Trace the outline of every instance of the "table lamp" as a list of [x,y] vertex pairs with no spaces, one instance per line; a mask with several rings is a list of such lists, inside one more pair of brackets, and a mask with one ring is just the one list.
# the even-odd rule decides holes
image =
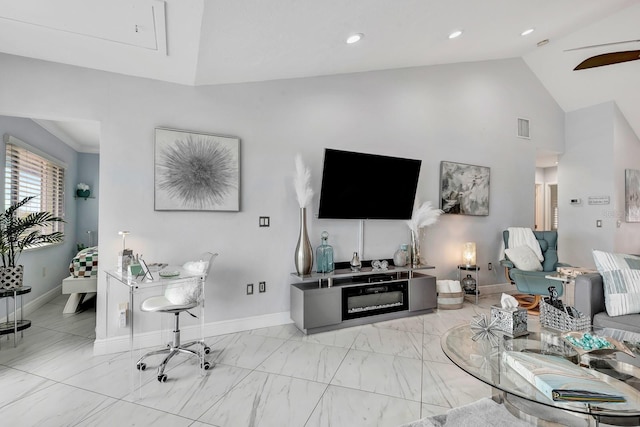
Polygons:
[[462,263],[468,267],[476,265],[476,244],[473,242],[467,242],[463,244],[462,255]]

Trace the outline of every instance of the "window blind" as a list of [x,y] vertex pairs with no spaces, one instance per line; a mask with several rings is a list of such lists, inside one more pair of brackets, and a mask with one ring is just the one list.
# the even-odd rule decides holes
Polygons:
[[[7,141],[6,146],[5,175],[5,209],[11,205],[20,201],[26,197],[35,196],[29,203],[20,208],[18,215],[22,216],[35,212],[47,211],[58,217],[64,218],[65,214],[64,207],[64,180],[65,168],[61,165],[35,153],[27,148]],[[64,233],[64,222],[56,222],[40,230],[44,234],[59,231]],[[16,138],[10,138],[10,142]]]

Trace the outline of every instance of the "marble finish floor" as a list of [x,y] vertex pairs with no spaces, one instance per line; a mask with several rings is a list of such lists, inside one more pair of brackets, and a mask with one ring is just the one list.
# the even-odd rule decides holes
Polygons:
[[467,301],[461,310],[438,310],[430,314],[306,336],[291,325],[258,329],[206,339],[212,350],[207,357],[214,367],[202,375],[194,360],[182,359],[171,363],[166,384],[157,382],[153,360],[145,372],[135,371],[129,353],[92,356],[95,333],[95,308],[71,315],[61,314],[66,299],[61,296],[28,316],[33,323],[15,349],[5,336],[0,343],[0,410],[2,424],[16,426],[238,426],[310,427],[329,426],[396,426],[427,416],[445,413],[450,408],[466,404],[491,395],[490,387],[468,375],[449,361],[440,348],[440,338],[443,332],[456,325],[469,322],[473,315],[489,312],[490,305],[498,303],[500,294],[482,296],[477,306]]

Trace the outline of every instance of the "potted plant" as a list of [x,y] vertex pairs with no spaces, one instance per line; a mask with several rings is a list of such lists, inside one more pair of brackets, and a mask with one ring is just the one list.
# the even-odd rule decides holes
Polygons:
[[78,185],[77,183],[77,188],[76,193],[77,197],[83,198],[87,199],[90,195],[90,186],[87,184],[83,183],[79,183]]
[[55,217],[51,212],[34,212],[23,215],[18,215],[18,210],[23,206],[28,204],[36,196],[29,196],[7,208],[4,212],[0,213],[0,254],[2,258],[2,268],[0,268],[0,287],[6,289],[16,289],[22,286],[23,265],[17,265],[18,259],[24,249],[41,244],[62,242],[64,235],[61,231],[42,235],[41,228],[56,222],[63,222],[63,218]]

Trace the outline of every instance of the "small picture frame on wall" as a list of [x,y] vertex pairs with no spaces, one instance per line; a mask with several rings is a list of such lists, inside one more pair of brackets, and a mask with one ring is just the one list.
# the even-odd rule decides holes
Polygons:
[[490,167],[487,167],[446,161],[442,161],[440,171],[440,208],[444,213],[481,216],[489,216]]
[[626,169],[625,172],[625,218],[626,222],[640,222],[640,170]]
[[155,171],[154,208],[158,211],[239,211],[240,189],[240,139],[235,137],[160,128],[155,128]]

